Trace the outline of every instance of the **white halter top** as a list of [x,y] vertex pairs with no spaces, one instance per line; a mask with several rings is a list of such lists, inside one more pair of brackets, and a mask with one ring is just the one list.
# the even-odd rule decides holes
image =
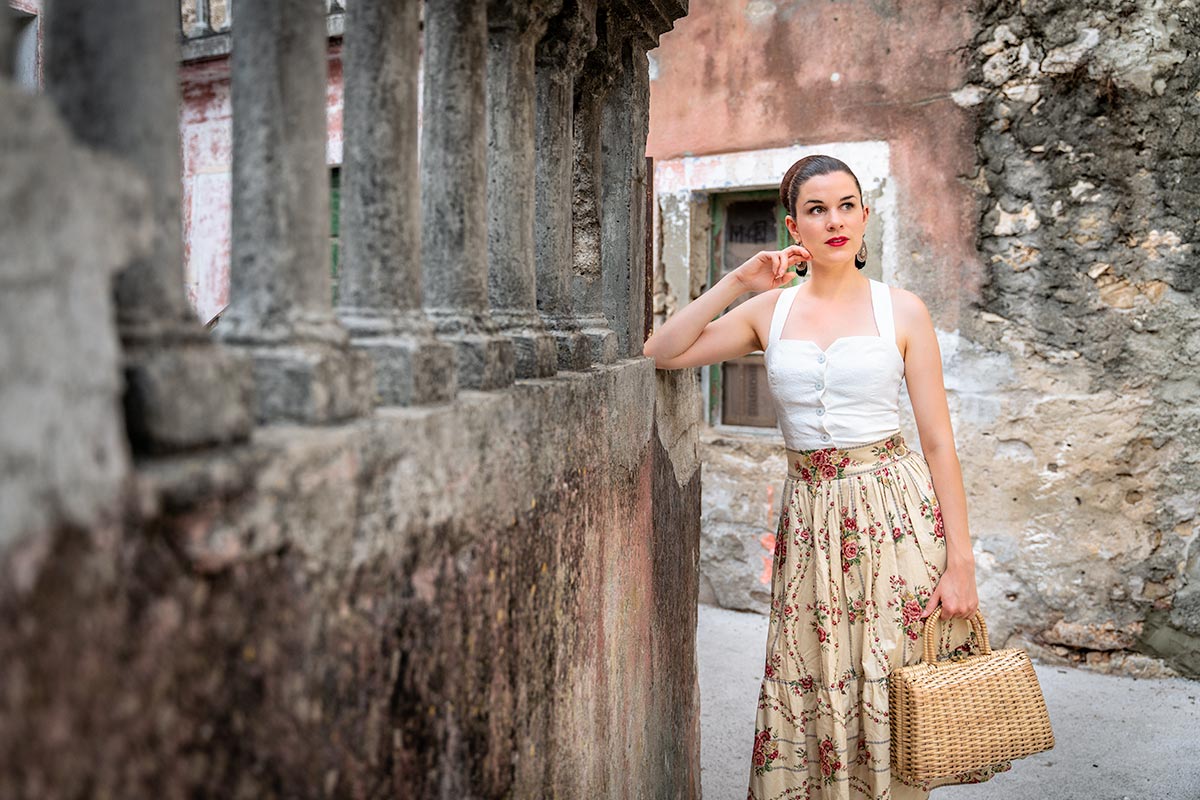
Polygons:
[[824,351],[812,340],[779,338],[800,285],[784,288],[777,299],[764,356],[768,382],[787,449],[796,450],[852,446],[877,441],[899,430],[899,393],[905,363],[897,345],[890,291],[887,285],[870,278],[873,315],[880,335],[857,335],[837,337]]

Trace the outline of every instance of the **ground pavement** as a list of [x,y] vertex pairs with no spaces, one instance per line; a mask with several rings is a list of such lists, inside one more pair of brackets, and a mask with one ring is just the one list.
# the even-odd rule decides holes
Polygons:
[[[980,785],[943,787],[933,790],[930,800],[1200,800],[1200,682],[1184,679],[1139,679],[1104,675],[1080,669],[1034,663],[1046,699],[1057,743],[1052,750],[1015,761],[1012,770]],[[700,609],[697,644],[702,705],[701,730],[702,787],[704,800],[746,800],[756,704],[764,660],[767,619],[762,615],[735,612],[702,605]]]

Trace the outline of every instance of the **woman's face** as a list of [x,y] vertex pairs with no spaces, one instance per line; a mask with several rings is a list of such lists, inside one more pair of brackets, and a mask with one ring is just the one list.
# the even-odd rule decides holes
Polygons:
[[[863,205],[853,177],[845,172],[838,171],[809,178],[801,186],[796,199],[796,217],[788,216],[785,221],[794,240],[798,239],[812,254],[815,261],[828,264],[852,263],[862,244],[869,209]],[[843,237],[846,241],[838,247],[828,242],[836,237]]]

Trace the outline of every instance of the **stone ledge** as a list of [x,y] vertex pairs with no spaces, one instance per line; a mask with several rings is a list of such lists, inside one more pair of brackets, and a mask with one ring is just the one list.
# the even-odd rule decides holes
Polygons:
[[142,517],[161,516],[172,540],[197,573],[213,573],[288,545],[314,561],[369,559],[399,549],[421,549],[423,537],[452,535],[447,531],[485,531],[510,525],[536,506],[536,500],[573,478],[636,471],[651,440],[655,410],[640,401],[655,392],[653,361],[640,357],[581,372],[564,371],[551,378],[522,379],[500,392],[462,391],[453,402],[426,406],[378,408],[372,415],[340,425],[308,426],[281,424],[259,427],[245,447],[140,461],[136,470]]

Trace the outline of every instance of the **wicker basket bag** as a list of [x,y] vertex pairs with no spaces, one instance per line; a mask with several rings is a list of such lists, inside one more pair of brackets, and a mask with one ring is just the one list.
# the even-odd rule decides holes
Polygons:
[[982,615],[977,610],[970,619],[982,652],[953,660],[937,661],[937,626],[942,608],[938,605],[925,620],[923,662],[896,668],[889,677],[889,713],[891,733],[891,770],[914,782],[944,778],[1052,749],[1054,740],[1045,699],[1028,653],[1019,647],[992,651]]

